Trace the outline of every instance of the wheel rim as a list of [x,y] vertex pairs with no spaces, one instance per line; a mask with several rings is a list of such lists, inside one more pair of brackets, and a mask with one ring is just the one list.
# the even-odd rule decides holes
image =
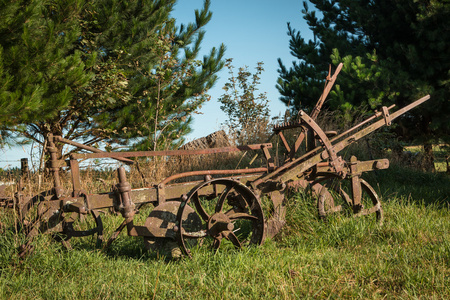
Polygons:
[[353,200],[351,196],[351,179],[342,179],[333,174],[328,174],[322,178],[313,182],[312,184],[312,188],[317,197],[317,204],[319,215],[319,217],[324,218],[332,214],[340,212],[346,212],[353,215],[355,217],[369,215],[374,215],[377,222],[381,225],[383,222],[383,211],[381,207],[381,202],[375,190],[364,180],[360,178],[359,180],[361,185],[362,194],[361,201],[361,206],[353,206]]
[[[214,179],[199,185],[190,192],[182,201],[177,216],[177,225],[179,229],[177,233],[177,240],[180,247],[184,254],[191,256],[191,249],[194,246],[208,246],[216,250],[220,247],[228,247],[241,248],[245,246],[262,244],[264,237],[264,219],[261,206],[257,198],[250,189],[239,182],[229,179]],[[188,224],[184,224],[181,217],[187,207],[191,207],[198,215],[202,221],[201,228],[191,229]]]
[[64,238],[67,241],[73,237],[82,237],[91,236],[97,234],[97,246],[101,246],[103,239],[103,223],[98,212],[91,209],[90,213],[83,218],[79,214],[71,212],[67,217],[66,215],[63,221],[63,225],[62,234],[65,235]]

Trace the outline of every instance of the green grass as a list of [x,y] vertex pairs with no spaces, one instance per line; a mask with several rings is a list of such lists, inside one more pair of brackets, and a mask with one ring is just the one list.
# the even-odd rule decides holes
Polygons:
[[[301,299],[305,298],[332,299],[450,299],[450,220],[449,209],[450,181],[448,176],[408,171],[392,165],[391,169],[371,174],[368,179],[380,194],[385,212],[384,226],[377,225],[374,217],[362,218],[350,218],[340,215],[329,217],[326,222],[318,220],[315,202],[305,194],[298,193],[289,198],[287,223],[281,234],[272,240],[267,240],[263,246],[249,248],[239,251],[228,249],[214,253],[204,247],[193,253],[193,259],[168,260],[156,253],[150,253],[144,250],[142,239],[123,235],[107,250],[97,249],[93,237],[74,239],[72,243],[73,249],[67,250],[47,235],[35,239],[35,252],[21,261],[17,257],[17,247],[23,240],[20,234],[15,234],[10,225],[10,219],[6,212],[0,212],[1,231],[0,242],[0,299],[197,299]],[[123,219],[119,216],[105,216],[106,238]],[[142,224],[147,214],[144,210],[135,223]]]
[[[440,144],[438,145],[433,145],[434,165],[436,172],[446,172],[447,170],[446,158],[449,154],[449,148],[450,146],[445,144]],[[424,146],[417,145],[415,146],[409,146],[405,147],[405,151],[406,150],[413,154],[417,156],[416,159],[415,163],[416,163],[420,164],[420,160],[422,157],[424,152],[423,147]]]

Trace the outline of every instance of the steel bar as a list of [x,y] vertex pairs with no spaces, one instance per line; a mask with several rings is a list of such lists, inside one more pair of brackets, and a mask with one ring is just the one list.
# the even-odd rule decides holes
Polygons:
[[70,156],[75,159],[102,158],[114,158],[137,157],[143,157],[166,156],[173,156],[177,155],[181,156],[188,155],[199,155],[232,152],[254,150],[259,150],[264,147],[267,148],[272,148],[272,143],[266,143],[264,144],[258,144],[241,146],[231,147],[213,148],[193,150],[176,150],[154,151],[145,151],[123,152],[113,152],[91,153],[74,153]]
[[[279,176],[282,181],[286,181],[295,177],[325,159],[329,158],[327,151],[321,147],[317,147],[298,158],[281,166],[272,172],[259,179],[252,184],[255,187],[267,180],[278,177],[277,175],[286,170],[286,173]],[[349,145],[372,132],[385,125],[385,120],[381,119],[367,127],[357,132],[332,146],[336,154],[337,153]],[[431,96],[427,95],[400,109],[390,115],[391,120],[393,120],[406,112],[428,100]],[[331,140],[332,141],[336,140],[336,137]]]
[[[380,120],[357,132],[343,140],[339,142],[335,145],[336,152],[340,151],[352,143],[358,140],[374,131],[383,126],[387,124],[384,119],[380,119]],[[395,112],[390,114],[390,120],[392,121],[406,112],[428,100],[431,96],[427,95],[400,109]]]
[[[337,78],[337,76],[341,70],[343,66],[343,63],[340,63],[337,68],[335,72],[331,78],[330,79],[328,75],[327,79],[329,78],[329,81],[328,81],[324,90],[318,101],[311,114],[311,118],[314,120],[316,119],[326,98],[331,90]],[[330,72],[328,73],[331,73],[331,65],[330,68]]]
[[[109,153],[96,148],[92,147],[79,143],[63,138],[60,136],[55,136],[54,139],[61,142],[77,147],[81,149],[87,150],[96,153]],[[123,158],[113,158],[125,163],[130,164],[134,164],[134,161],[129,159]]]
[[193,171],[181,173],[170,176],[163,180],[160,184],[166,184],[171,181],[177,179],[185,177],[194,176],[216,175],[221,175],[240,174],[259,173],[263,173],[268,171],[268,168],[253,168],[251,169],[247,169],[225,170],[211,170]]
[[[333,142],[341,138],[351,132],[362,126],[379,117],[382,116],[382,112],[376,112],[374,115],[360,123],[342,133],[329,140],[332,142]],[[397,105],[393,104],[386,109],[389,110],[395,107]]]

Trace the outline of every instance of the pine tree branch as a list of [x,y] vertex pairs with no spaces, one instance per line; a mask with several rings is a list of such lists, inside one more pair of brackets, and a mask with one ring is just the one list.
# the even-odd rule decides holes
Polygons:
[[71,139],[72,134],[78,129],[78,125],[79,125],[81,121],[79,120],[75,120],[74,124],[72,126],[69,130],[65,135],[67,139]]

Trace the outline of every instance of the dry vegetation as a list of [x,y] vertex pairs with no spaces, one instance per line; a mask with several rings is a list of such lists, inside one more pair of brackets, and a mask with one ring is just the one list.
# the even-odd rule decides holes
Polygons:
[[[385,224],[380,227],[370,218],[351,218],[341,215],[334,216],[323,222],[318,219],[315,201],[306,194],[296,192],[288,200],[287,223],[280,235],[260,247],[236,251],[232,249],[221,249],[216,255],[206,248],[199,248],[193,258],[176,261],[167,260],[158,253],[145,251],[143,240],[123,234],[109,249],[97,248],[91,237],[73,239],[71,251],[44,234],[34,240],[35,252],[21,261],[18,257],[18,248],[25,240],[23,234],[14,230],[14,216],[9,209],[0,211],[0,299],[45,299],[49,298],[80,299],[150,298],[155,299],[216,299],[219,294],[225,299],[260,298],[289,299],[310,298],[409,299],[413,298],[446,299],[450,296],[450,237],[449,204],[450,184],[448,175],[421,172],[419,164],[412,160],[407,164],[403,157],[394,157],[395,153],[378,146],[389,135],[382,131],[340,153],[345,156],[355,154],[362,159],[390,157],[391,169],[373,172],[367,176],[381,197],[385,214]],[[152,185],[171,174],[202,169],[232,169],[248,167],[255,153],[240,152],[223,154],[138,160],[139,169],[136,165],[128,167],[128,179],[134,188]],[[82,188],[90,193],[107,192],[117,181],[116,166],[99,169],[96,161],[84,163],[82,170]],[[31,173],[24,185],[24,193],[31,194],[50,189],[53,184],[48,176]],[[103,216],[106,238],[122,221],[122,216],[109,215]],[[333,121],[332,115],[324,113],[319,121],[326,130],[342,130]],[[61,172],[61,180],[66,190],[71,190],[69,169]],[[273,137],[273,155],[283,157],[280,142]],[[143,223],[151,208],[145,208],[136,218],[136,223]],[[289,130],[288,139],[294,141],[299,131]],[[265,162],[257,158],[251,166],[258,167]],[[436,148],[436,158],[443,159],[440,148]],[[12,196],[14,187],[8,187],[6,193]],[[254,141],[265,141],[266,135]],[[7,180],[14,179],[12,174]]]
[[[203,155],[140,158],[136,158],[134,164],[126,166],[128,179],[133,188],[137,188],[153,186],[170,175],[197,170],[254,168],[267,165],[260,151],[245,151]],[[339,154],[348,160],[351,155],[355,155],[362,160],[381,158],[388,158],[392,165],[400,165],[409,169],[425,171],[431,169],[424,162],[423,148],[419,146],[405,146],[397,140],[395,136],[384,127],[347,148]],[[222,130],[205,137],[190,142],[180,148],[186,150],[211,148],[270,142],[274,145],[270,152],[279,166],[284,160],[286,153],[279,138],[271,134],[272,124],[266,119],[264,122],[255,123],[245,130],[250,134],[240,135],[236,132]],[[93,159],[80,162],[82,189],[91,193],[109,192],[117,182],[116,170],[122,163],[109,159]],[[51,177],[47,171],[41,174],[34,172],[29,172],[22,184],[23,193],[30,196],[52,188],[53,184]],[[336,117],[332,112],[322,111],[319,116],[317,122],[325,131],[335,131],[342,132],[359,123],[366,117],[361,113],[354,123],[350,124]],[[448,145],[436,145],[434,149],[435,171],[444,172],[448,170]],[[20,170],[7,171],[0,170],[0,180],[7,182],[19,182]],[[63,188],[68,191],[72,190],[70,168],[63,168],[60,174]],[[285,130],[284,134],[289,144],[293,144],[300,133],[299,129]],[[3,192],[6,196],[12,197],[16,189],[15,185],[8,185]],[[200,179],[191,177],[177,180],[193,180]],[[392,149],[403,149],[403,151],[392,151]],[[300,153],[304,153],[304,149],[300,149]],[[295,116],[290,118],[296,120]]]

